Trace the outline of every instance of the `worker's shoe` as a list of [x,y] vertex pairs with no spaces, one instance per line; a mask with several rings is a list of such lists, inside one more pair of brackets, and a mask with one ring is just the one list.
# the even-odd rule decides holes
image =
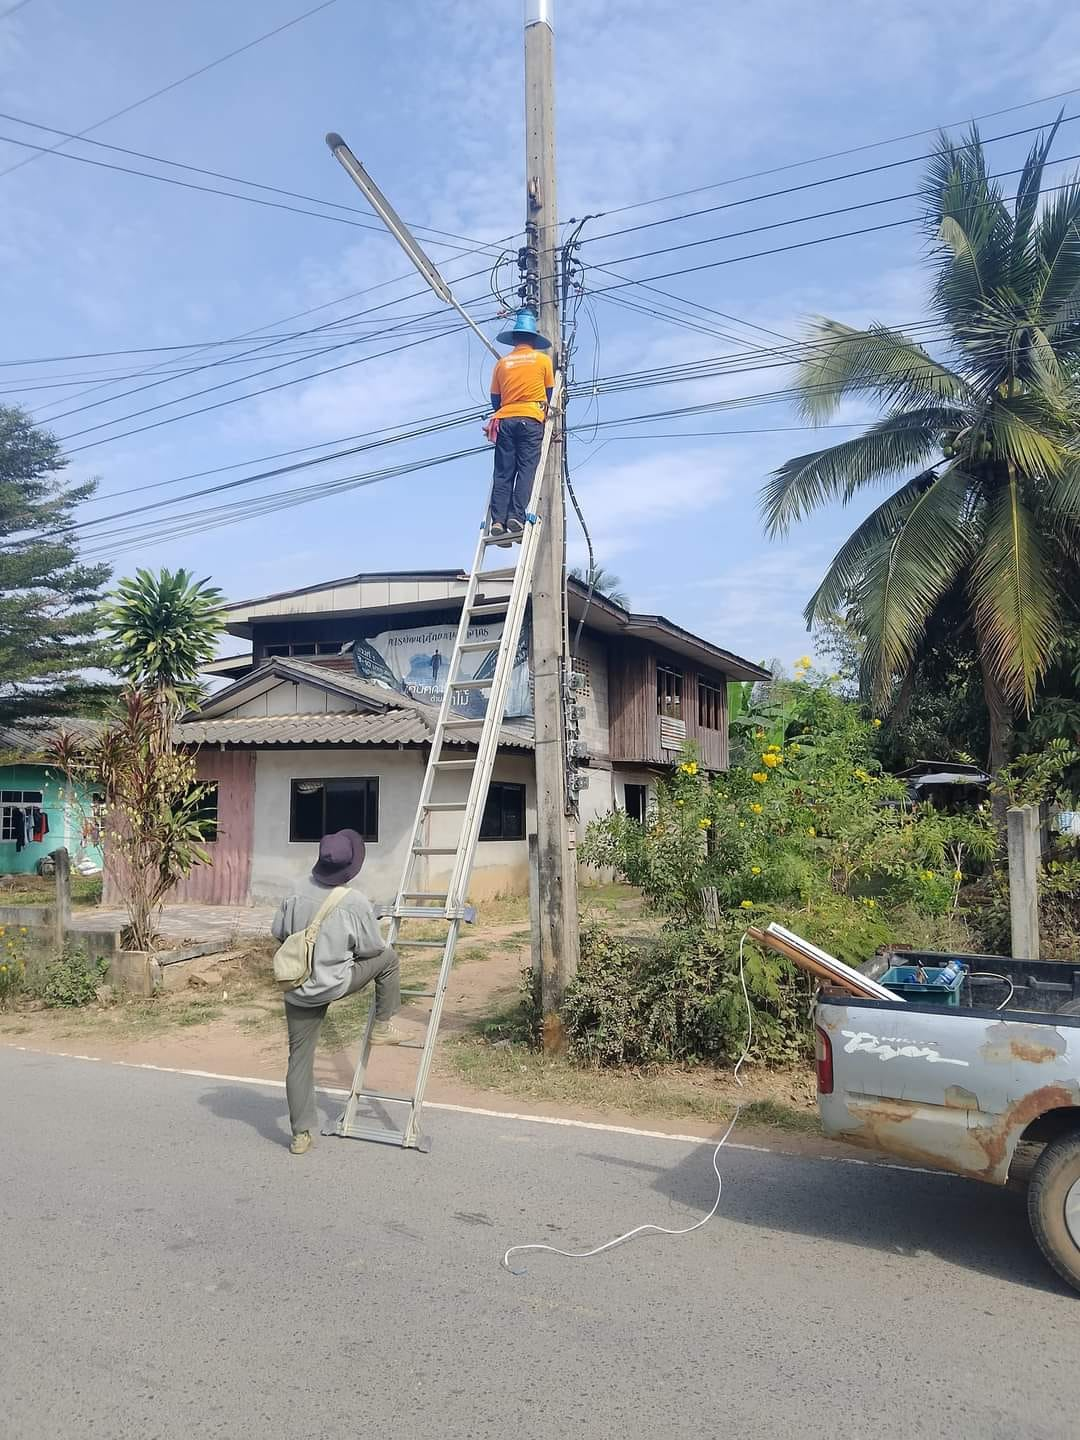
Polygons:
[[393,1046],[401,1044],[406,1038],[404,1033],[395,1026],[392,1021],[375,1021],[373,1028],[370,1041],[371,1046],[381,1045],[386,1046]]
[[491,521],[488,532],[490,537],[496,539],[506,534],[506,526],[500,522],[496,521]]
[[523,533],[523,524],[519,521],[515,519],[508,520],[506,529],[511,539],[520,539]]
[[313,1139],[310,1132],[304,1131],[293,1135],[290,1147],[290,1153],[297,1156],[306,1153],[311,1147],[313,1143]]

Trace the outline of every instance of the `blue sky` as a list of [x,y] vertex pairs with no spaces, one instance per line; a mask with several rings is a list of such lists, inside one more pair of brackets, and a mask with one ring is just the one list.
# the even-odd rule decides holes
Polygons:
[[[160,346],[192,347],[127,356],[5,366],[0,402],[20,401],[69,442],[73,473],[101,477],[88,519],[246,475],[265,456],[482,404],[490,362],[476,340],[457,333],[308,380],[310,373],[418,338],[416,316],[433,310],[391,239],[357,226],[239,202],[45,155],[0,179],[0,360]],[[1021,11],[998,1],[810,4],[773,0],[754,6],[556,0],[561,212],[564,220],[706,185],[712,190],[590,222],[582,258],[637,279],[914,214],[913,200],[618,264],[624,256],[914,191],[919,166],[899,168],[626,234],[603,233],[921,153],[929,141],[914,139],[748,181],[744,176],[1080,87],[1080,15],[1054,0],[1030,0]],[[96,131],[92,138],[351,206],[360,200],[322,143],[326,130],[339,129],[408,220],[491,244],[523,224],[522,43],[520,0],[339,0],[329,8]],[[658,611],[749,657],[791,660],[809,648],[799,614],[837,543],[863,511],[829,511],[778,543],[763,538],[755,497],[771,466],[816,444],[789,402],[578,434],[570,455],[601,563],[619,574],[635,608]],[[139,564],[192,567],[238,599],[361,571],[466,564],[487,490],[486,454],[189,537],[171,535],[176,515],[223,502],[214,498],[161,510],[154,538],[122,551],[115,519],[94,544],[124,574]],[[922,235],[915,224],[656,281],[682,301],[738,318],[703,317],[709,336],[595,295],[580,318],[577,379],[741,353],[781,342],[748,326],[798,336],[811,313],[905,325],[923,318]],[[0,25],[1,133],[41,145],[55,140],[25,121],[76,132],[309,8],[316,0],[242,0],[149,7],[141,0],[32,0]],[[572,424],[744,397],[792,384],[790,370],[771,369],[576,401]],[[247,487],[255,497],[479,444],[476,424]],[[122,399],[116,393],[163,379],[151,366],[202,367],[246,347],[194,348],[254,332],[248,363],[218,364]],[[988,137],[1080,110],[1080,94],[983,122]],[[492,256],[433,238],[429,249],[450,279],[486,267]],[[69,153],[235,189],[81,143]],[[485,273],[459,286],[480,320],[494,315]],[[303,341],[268,340],[377,306],[384,307]],[[996,169],[1019,164],[1028,136],[990,147]],[[1056,155],[1080,153],[1080,123],[1063,127]],[[634,286],[616,293],[647,308],[669,303]],[[160,482],[250,461],[250,465],[169,487]],[[0,170],[33,153],[0,141]],[[181,412],[225,399],[237,402],[182,420]],[[237,398],[280,380],[300,381],[266,395]],[[58,377],[83,376],[64,389],[32,389]],[[184,396],[229,379],[239,382],[184,403]],[[586,280],[592,293],[613,282],[594,268]],[[118,432],[162,420],[171,422],[121,439]],[[285,318],[320,304],[327,308],[283,326]],[[259,380],[252,370],[289,363]]]

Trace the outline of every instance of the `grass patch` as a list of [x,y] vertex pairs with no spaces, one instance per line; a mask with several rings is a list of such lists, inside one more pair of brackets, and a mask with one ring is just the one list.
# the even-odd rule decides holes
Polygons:
[[[0,906],[44,906],[54,903],[56,891],[54,878],[28,874],[14,877],[11,887],[0,887]],[[95,906],[101,904],[102,890],[102,879],[100,875],[87,877],[73,871],[70,876],[72,908]]]
[[[532,1100],[599,1111],[618,1110],[644,1116],[651,1114],[675,1119],[687,1118],[718,1125],[730,1119],[741,1099],[718,1091],[718,1076],[705,1069],[660,1071],[653,1073],[584,1069],[560,1058],[546,1057],[519,1043],[503,1040],[492,1043],[479,1036],[468,1036],[447,1042],[440,1053],[443,1069],[473,1087]],[[743,1101],[742,1123],[773,1127],[804,1134],[820,1133],[817,1115],[771,1099]]]

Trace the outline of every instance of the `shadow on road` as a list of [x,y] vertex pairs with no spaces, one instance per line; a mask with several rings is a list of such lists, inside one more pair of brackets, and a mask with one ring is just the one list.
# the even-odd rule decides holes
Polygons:
[[[288,1122],[286,1100],[283,1092],[270,1093],[255,1086],[232,1086],[222,1085],[200,1096],[200,1103],[220,1119],[247,1125],[257,1131],[259,1135],[275,1144],[287,1147],[290,1142],[291,1134]],[[334,1123],[341,1111],[341,1102],[319,1095],[317,1101],[324,1123]]]
[[[1024,1195],[962,1178],[813,1158],[720,1151],[719,1163],[724,1182],[718,1217],[731,1223],[873,1249],[916,1262],[927,1255],[995,1278],[1053,1294],[1073,1295],[1044,1261],[1029,1230]],[[668,1168],[597,1154],[589,1157],[603,1163],[654,1174],[654,1190],[675,1203],[704,1215],[717,1193],[710,1151],[703,1148]],[[691,1223],[690,1215],[685,1222],[659,1216],[661,1224]]]

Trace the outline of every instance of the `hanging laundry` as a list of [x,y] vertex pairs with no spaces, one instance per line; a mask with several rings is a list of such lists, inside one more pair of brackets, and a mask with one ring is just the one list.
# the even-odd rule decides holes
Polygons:
[[33,812],[33,839],[35,843],[42,843],[49,830],[49,823],[48,818],[44,811],[37,809]]
[[11,814],[13,836],[17,853],[25,847],[27,832],[25,810],[13,806]]

